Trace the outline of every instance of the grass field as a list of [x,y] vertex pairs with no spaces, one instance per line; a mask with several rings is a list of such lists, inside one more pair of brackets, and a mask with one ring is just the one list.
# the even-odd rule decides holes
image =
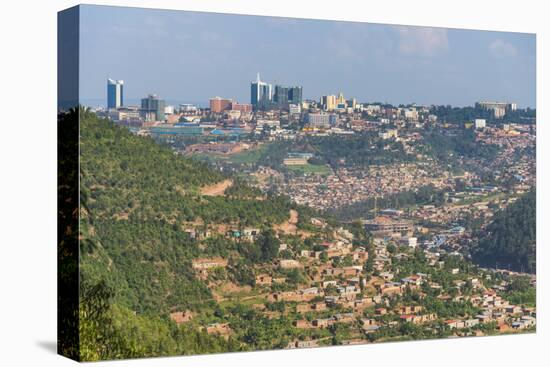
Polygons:
[[230,162],[240,164],[253,164],[257,162],[261,157],[267,147],[265,143],[258,148],[239,153],[233,155],[229,158]]
[[296,165],[286,166],[287,169],[291,171],[307,174],[329,175],[328,174],[330,173],[330,169],[328,166],[324,165],[314,165],[307,163],[309,164],[301,165]]

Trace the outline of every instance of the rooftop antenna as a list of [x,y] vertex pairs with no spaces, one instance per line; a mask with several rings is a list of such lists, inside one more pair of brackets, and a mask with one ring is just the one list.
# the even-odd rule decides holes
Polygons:
[[259,71],[257,74],[257,80],[255,81],[260,82],[261,82],[260,75]]

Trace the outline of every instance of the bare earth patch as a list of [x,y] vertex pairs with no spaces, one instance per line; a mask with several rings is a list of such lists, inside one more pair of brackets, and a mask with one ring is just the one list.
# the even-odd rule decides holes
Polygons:
[[276,230],[281,231],[285,234],[295,234],[297,233],[297,229],[296,225],[298,221],[298,213],[295,209],[291,209],[289,213],[290,217],[289,220],[281,224],[275,225],[274,228]]
[[277,231],[284,232],[282,233],[286,234],[298,235],[303,238],[309,238],[312,234],[311,232],[302,230],[298,230],[296,225],[298,222],[298,212],[292,208],[289,213],[289,220],[281,224],[275,225],[272,227]]
[[219,196],[224,195],[225,190],[233,185],[233,181],[231,179],[227,179],[218,183],[201,188],[201,194],[205,196]]

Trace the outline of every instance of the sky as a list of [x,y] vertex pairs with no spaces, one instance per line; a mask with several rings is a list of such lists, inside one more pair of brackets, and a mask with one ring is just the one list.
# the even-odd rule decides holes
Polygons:
[[84,5],[80,13],[80,99],[86,105],[106,105],[106,78],[124,79],[124,99],[134,103],[148,94],[156,94],[170,103],[195,103],[206,106],[210,97],[219,96],[247,103],[250,99],[250,83],[259,71],[262,81],[275,84],[303,86],[303,98],[318,100],[322,95],[343,93],[346,98],[354,97],[360,102],[385,102],[395,104],[446,105],[467,106],[481,100],[516,102],[520,108],[535,107],[536,91],[536,43],[534,34],[389,25],[365,23],[271,17]]

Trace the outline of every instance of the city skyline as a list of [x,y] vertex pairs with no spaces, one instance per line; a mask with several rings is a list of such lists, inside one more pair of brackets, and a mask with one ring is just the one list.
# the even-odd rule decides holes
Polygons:
[[[435,106],[434,104],[400,103],[393,104],[388,102],[374,101],[359,101],[351,95],[350,99],[345,99],[344,94],[341,90],[337,94],[328,94],[319,96],[315,98],[302,99],[302,86],[285,86],[278,84],[275,85],[265,81],[260,80],[260,73],[257,73],[257,80],[250,82],[250,95],[248,101],[242,102],[234,98],[215,96],[211,97],[206,101],[184,101],[173,99],[165,99],[155,93],[147,93],[145,98],[134,98],[127,100],[128,104],[123,102],[122,93],[122,88],[124,85],[124,80],[114,80],[110,78],[107,79],[107,92],[105,98],[97,98],[92,101],[100,107],[106,98],[106,109],[117,109],[123,107],[138,107],[143,104],[143,100],[152,96],[159,98],[169,106],[194,106],[197,108],[207,108],[211,104],[212,100],[221,100],[231,102],[238,105],[246,105],[255,106],[262,102],[269,102],[273,108],[280,106],[283,101],[278,101],[278,89],[284,94],[286,99],[282,105],[290,103],[315,102],[326,109],[331,110],[335,108],[338,103],[344,103],[350,101],[354,103],[375,105],[380,104],[385,104],[393,106]],[[483,101],[475,101],[472,106],[483,105],[492,105],[513,106],[512,110],[516,110],[518,105],[515,101],[493,101],[485,100]],[[268,92],[268,97],[262,96],[258,89],[258,85],[264,86],[264,93]],[[500,112],[497,117],[502,117],[505,112]],[[506,107],[500,107],[503,111]],[[265,105],[260,109],[265,109]],[[533,108],[528,106],[524,108]]]
[[304,99],[317,99],[323,95],[343,93],[360,101],[429,105],[449,104],[459,106],[472,105],[479,100],[517,101],[519,108],[535,107],[535,36],[531,34],[405,26],[237,15],[97,6],[82,6],[81,45],[82,46],[80,94],[82,102],[105,100],[104,80],[108,78],[122,79],[128,83],[125,100],[137,100],[150,93],[158,94],[168,101],[186,102],[206,105],[209,98],[217,95],[243,102],[249,101],[249,87],[258,72],[272,84],[304,86]]

